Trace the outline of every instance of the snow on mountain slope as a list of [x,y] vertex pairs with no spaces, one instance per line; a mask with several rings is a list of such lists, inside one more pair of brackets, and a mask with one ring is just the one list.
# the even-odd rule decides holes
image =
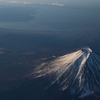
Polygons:
[[99,93],[100,93],[100,57],[96,54],[89,48],[84,48],[82,49],[77,51],[63,56],[57,58],[53,61],[48,64],[48,63],[43,64],[41,67],[40,66],[37,73],[39,74],[38,78],[39,77],[47,75],[51,75],[50,80],[50,86],[54,84],[55,83],[57,83],[59,86],[60,91],[65,91],[63,90],[69,89],[71,95],[78,95],[78,98],[83,98],[87,96],[96,95]]

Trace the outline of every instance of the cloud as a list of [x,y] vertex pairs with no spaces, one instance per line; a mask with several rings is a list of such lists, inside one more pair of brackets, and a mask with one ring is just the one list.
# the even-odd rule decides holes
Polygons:
[[5,3],[18,4],[33,4],[33,2],[22,1],[20,2],[21,1],[9,0],[0,0],[0,2]]
[[22,0],[24,1],[14,0],[0,0],[0,2],[5,3],[18,4],[35,4],[33,3],[38,4],[43,4],[41,5],[46,4],[56,6],[64,6],[66,4],[55,2],[47,2],[49,3],[45,2],[38,2],[28,1]]
[[23,4],[35,4],[32,2],[23,2]]
[[57,6],[64,6],[64,4],[57,3],[53,3],[50,5]]

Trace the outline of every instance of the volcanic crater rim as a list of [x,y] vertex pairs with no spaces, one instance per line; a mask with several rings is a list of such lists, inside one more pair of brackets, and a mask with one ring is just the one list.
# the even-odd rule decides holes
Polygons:
[[86,52],[90,53],[93,52],[91,51],[93,50],[88,47],[80,49],[83,51],[81,52],[88,53]]

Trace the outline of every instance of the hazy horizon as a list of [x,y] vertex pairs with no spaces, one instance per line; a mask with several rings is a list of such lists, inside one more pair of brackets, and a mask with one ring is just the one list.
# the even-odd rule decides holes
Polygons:
[[[50,4],[48,0],[47,2],[44,0],[40,2],[41,1],[34,1],[34,3],[31,2],[31,0],[29,1],[24,2],[24,0],[20,1],[20,2],[17,0],[12,2],[4,1],[6,0],[1,0],[0,7],[0,14],[1,12],[0,19],[0,28],[14,29],[23,30],[31,30],[38,31],[36,30],[43,31],[66,31],[70,29],[95,28],[96,28],[100,27],[100,16],[99,9],[100,7],[98,6],[99,4],[100,3],[99,1],[85,0],[86,1],[80,0],[82,1],[76,0],[76,2],[72,0],[70,2],[69,0],[67,1],[64,0],[60,2],[60,0],[50,1]],[[46,3],[41,3],[41,2],[45,2]],[[97,3],[98,5],[96,5]]]

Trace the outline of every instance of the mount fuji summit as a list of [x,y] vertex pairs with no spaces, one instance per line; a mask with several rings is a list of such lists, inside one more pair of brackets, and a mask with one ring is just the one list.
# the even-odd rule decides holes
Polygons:
[[46,76],[50,75],[50,79],[49,80],[50,84],[48,86],[49,88],[56,84],[59,92],[61,93],[65,91],[69,91],[70,94],[73,98],[76,97],[78,98],[74,100],[76,100],[81,99],[92,96],[96,98],[95,100],[99,100],[100,99],[99,95],[100,97],[100,56],[99,56],[95,53],[89,48],[87,47],[88,48],[84,48],[72,53],[62,56],[59,57],[52,61],[48,64],[47,63],[41,67],[40,68],[38,72],[39,72],[40,76]]

